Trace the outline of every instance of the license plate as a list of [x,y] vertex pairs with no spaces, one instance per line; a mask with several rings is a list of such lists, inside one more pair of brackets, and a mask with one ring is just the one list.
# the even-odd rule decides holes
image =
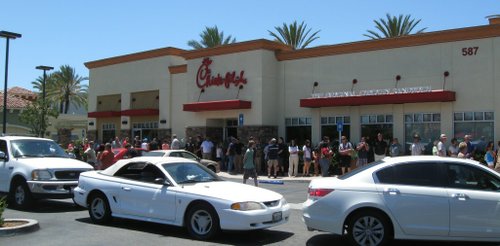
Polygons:
[[277,222],[282,220],[282,212],[277,212],[273,213],[272,218],[273,216],[273,222]]

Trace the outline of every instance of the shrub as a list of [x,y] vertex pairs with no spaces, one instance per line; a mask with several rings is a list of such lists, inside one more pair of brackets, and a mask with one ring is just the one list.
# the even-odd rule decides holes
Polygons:
[[0,198],[0,227],[3,226],[4,222],[3,213],[5,209],[7,206],[7,196],[3,196],[1,197]]

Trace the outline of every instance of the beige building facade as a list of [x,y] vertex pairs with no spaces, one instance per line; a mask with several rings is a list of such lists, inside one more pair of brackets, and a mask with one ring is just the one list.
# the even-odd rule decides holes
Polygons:
[[372,138],[380,131],[387,140],[397,136],[403,144],[411,142],[413,134],[419,134],[425,143],[430,143],[442,133],[459,138],[470,133],[477,142],[483,136],[485,141],[500,139],[499,124],[495,123],[500,115],[500,80],[500,20],[493,17],[488,25],[427,33],[396,38],[365,41],[297,50],[292,50],[287,46],[266,40],[255,40],[206,49],[189,51],[173,48],[164,48],[94,61],[84,64],[90,69],[88,136],[104,142],[114,137],[167,138],[176,133],[180,138],[208,136],[217,141],[227,140],[231,135],[246,140],[251,136],[265,142],[274,137],[282,136],[288,141],[295,138],[301,144],[307,138],[317,143],[324,134],[337,140],[339,131],[356,143],[363,135]]

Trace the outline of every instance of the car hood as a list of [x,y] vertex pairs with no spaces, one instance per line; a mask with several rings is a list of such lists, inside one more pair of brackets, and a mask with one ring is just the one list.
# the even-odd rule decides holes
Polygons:
[[235,202],[252,201],[264,202],[278,200],[282,198],[281,194],[266,189],[244,184],[227,181],[218,181],[214,182],[205,182],[193,184],[186,185],[182,188],[185,192],[192,193],[199,195],[221,199]]
[[92,166],[85,162],[69,158],[44,157],[45,158],[22,158],[16,159],[17,161],[38,169],[84,169],[93,170]]

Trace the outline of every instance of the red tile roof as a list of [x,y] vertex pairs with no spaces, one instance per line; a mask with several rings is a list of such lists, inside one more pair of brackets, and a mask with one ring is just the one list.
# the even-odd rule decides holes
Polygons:
[[[37,94],[30,90],[19,87],[14,87],[8,90],[7,101],[7,108],[10,109],[21,109],[25,108],[30,105],[32,101],[36,99],[37,95]],[[3,110],[3,105],[4,95],[3,91],[0,91],[0,106]]]

